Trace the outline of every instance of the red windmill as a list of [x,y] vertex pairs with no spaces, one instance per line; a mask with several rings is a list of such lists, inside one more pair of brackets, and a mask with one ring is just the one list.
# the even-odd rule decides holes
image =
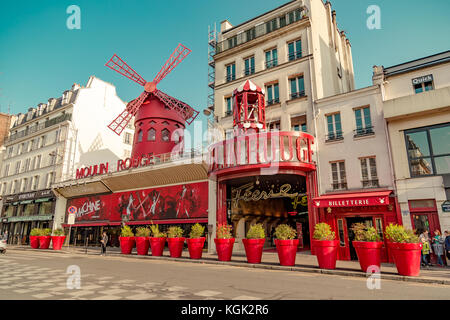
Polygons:
[[183,142],[182,133],[185,127],[185,122],[191,124],[199,112],[180,100],[176,99],[157,89],[158,83],[174,69],[191,51],[180,43],[152,81],[148,82],[143,78],[119,57],[115,54],[105,65],[128,78],[143,86],[144,90],[139,97],[131,101],[127,104],[126,109],[107,126],[119,136],[133,116],[135,116],[135,132],[132,151],[132,158],[150,154],[156,155],[171,152],[178,144]]

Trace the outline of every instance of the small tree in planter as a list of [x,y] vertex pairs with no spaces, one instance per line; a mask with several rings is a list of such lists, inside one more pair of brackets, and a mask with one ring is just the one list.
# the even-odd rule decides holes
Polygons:
[[51,239],[51,235],[52,231],[50,228],[46,228],[41,230],[41,233],[39,237],[39,248],[42,249],[48,249],[50,245]]
[[390,224],[385,230],[386,238],[389,239],[391,250],[398,273],[405,276],[419,276],[420,272],[420,266],[421,252],[423,244],[419,240],[418,236],[411,230],[405,230],[403,226]]
[[160,231],[158,225],[151,225],[150,227],[152,236],[150,238],[149,237],[152,254],[152,256],[162,256],[165,244],[166,238],[167,237],[166,233]]
[[264,228],[262,224],[255,224],[250,226],[245,239],[242,239],[246,253],[248,263],[261,263],[262,254],[265,241],[265,237],[266,237]]
[[381,249],[383,244],[384,243],[380,241],[380,237],[374,227],[367,228],[365,224],[359,223],[354,223],[351,228],[355,235],[355,239],[352,243],[356,251],[361,268],[362,271],[366,272],[370,266],[376,266],[380,269],[381,263]]
[[147,255],[149,250],[150,242],[149,244],[150,229],[145,227],[140,227],[136,228],[136,233],[135,237],[137,253],[139,255]]
[[181,227],[177,226],[170,226],[167,232],[168,238],[168,244],[170,255],[170,256],[174,258],[178,258],[181,257],[185,239],[183,236],[183,230]]
[[315,248],[319,266],[319,268],[324,269],[335,269],[336,265],[338,247],[339,245],[339,241],[335,239],[335,233],[327,223],[319,223],[315,225],[315,227],[312,242]]
[[297,252],[297,247],[299,243],[299,239],[295,239],[297,233],[295,229],[290,226],[286,224],[281,224],[276,227],[275,232],[275,242],[278,254],[280,265],[285,266],[294,266]]
[[63,229],[62,228],[58,228],[58,229],[53,230],[52,236],[51,236],[53,248],[53,250],[61,250],[63,244],[66,237]]
[[218,261],[230,261],[232,255],[233,247],[235,240],[231,234],[232,226],[227,224],[218,224],[216,231],[216,238],[214,239],[218,256]]
[[206,239],[203,235],[205,230],[205,227],[197,223],[191,227],[191,232],[190,230],[189,238],[185,241],[187,241],[189,253],[191,259],[201,259],[204,245]]
[[38,228],[33,228],[30,232],[30,244],[31,248],[36,249],[40,248],[39,247],[39,242],[40,244],[39,238],[41,235],[42,230]]
[[135,244],[135,239],[134,234],[132,230],[129,226],[125,225],[124,225],[121,230],[121,237],[119,238],[121,250],[122,255],[123,254],[131,254],[133,248]]

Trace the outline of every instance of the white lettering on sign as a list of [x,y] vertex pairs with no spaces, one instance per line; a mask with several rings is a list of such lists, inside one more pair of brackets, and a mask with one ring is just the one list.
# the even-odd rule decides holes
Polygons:
[[428,75],[412,79],[413,86],[414,85],[421,84],[421,83],[433,81],[433,75],[431,74],[429,75]]
[[84,203],[81,207],[77,212],[76,216],[78,217],[95,212],[100,210],[101,204],[100,205],[101,200],[97,200],[94,202],[88,201]]
[[348,200],[332,201],[328,201],[328,206],[331,207],[335,207],[352,206],[356,206],[369,205],[369,199],[364,199],[362,200]]

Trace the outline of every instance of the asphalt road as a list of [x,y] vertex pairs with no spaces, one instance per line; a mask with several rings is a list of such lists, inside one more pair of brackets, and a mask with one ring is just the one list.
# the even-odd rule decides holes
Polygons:
[[398,299],[402,300],[429,299],[446,300],[450,299],[450,286],[385,280],[381,279],[380,289],[367,289],[367,279],[319,274],[233,267],[226,266],[144,259],[133,259],[117,256],[98,256],[79,254],[59,254],[35,251],[11,251],[4,255],[0,255],[0,300],[74,299],[103,300],[122,300],[127,299],[150,300],[223,299],[230,300],[327,299],[361,300],[370,299]]

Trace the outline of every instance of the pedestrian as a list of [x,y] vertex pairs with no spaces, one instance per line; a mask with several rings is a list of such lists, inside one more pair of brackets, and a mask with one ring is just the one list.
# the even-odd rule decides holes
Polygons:
[[447,231],[444,232],[445,240],[445,248],[447,259],[448,260],[450,260],[450,233]]
[[421,239],[422,243],[423,244],[421,253],[422,257],[422,266],[430,266],[430,254],[431,250],[430,245],[426,237],[422,237]]
[[444,253],[444,244],[445,240],[444,239],[441,235],[439,230],[435,230],[435,235],[432,240],[433,245],[432,243],[434,253],[437,257],[438,261],[438,265],[441,267],[445,266],[444,265],[442,257]]
[[103,231],[103,233],[102,238],[100,242],[101,242],[101,246],[102,252],[101,250],[101,255],[106,255],[106,246],[108,241],[108,237],[106,231]]
[[8,231],[9,230],[6,230],[3,235],[2,239],[6,241],[7,243],[8,241],[8,236],[9,238]]

